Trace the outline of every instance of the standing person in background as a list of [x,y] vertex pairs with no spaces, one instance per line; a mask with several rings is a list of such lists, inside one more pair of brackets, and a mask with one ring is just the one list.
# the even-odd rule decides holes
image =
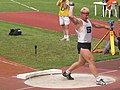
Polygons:
[[99,28],[111,29],[109,28],[111,27],[103,25],[95,23],[96,22],[92,22],[89,18],[88,19],[90,11],[89,10],[87,7],[83,7],[80,11],[80,16],[79,18],[73,15],[73,12],[74,6],[73,2],[69,2],[71,3],[68,5],[70,5],[69,16],[70,20],[73,22],[76,27],[75,29],[77,33],[78,37],[78,42],[77,46],[78,52],[78,57],[79,55],[78,61],[77,61],[70,66],[66,71],[64,71],[62,75],[68,79],[69,80],[74,80],[73,76],[72,78],[71,76],[71,72],[76,69],[85,65],[86,62],[88,62],[89,66],[89,68],[91,72],[94,76],[96,79],[96,84],[101,85],[105,85],[106,83],[99,75],[96,68],[94,58],[91,52],[91,47],[92,31],[92,27]]
[[[118,0],[108,0],[108,1],[106,5],[107,8],[110,9],[111,9],[111,5],[112,3],[116,3],[116,8],[118,4]],[[111,11],[111,16],[113,16],[113,13],[112,15],[113,11]]]
[[108,0],[107,5],[107,6],[113,3],[114,3],[118,4],[118,0]]
[[62,40],[69,41],[70,40],[69,37],[69,28],[70,20],[68,16],[69,8],[69,1],[67,0],[58,0],[56,4],[56,5],[60,7],[59,14],[59,20],[60,26],[61,26],[63,30],[64,36],[61,40],[60,38],[61,42]]
[[110,0],[102,0],[103,3],[106,3]]
[[[105,3],[106,3],[110,0],[102,0],[104,4]],[[104,5],[104,13],[106,9],[106,5]]]
[[[105,47],[104,52],[104,54],[109,54],[111,47],[110,42],[109,40]],[[114,40],[114,45],[118,47],[118,40],[116,36]]]

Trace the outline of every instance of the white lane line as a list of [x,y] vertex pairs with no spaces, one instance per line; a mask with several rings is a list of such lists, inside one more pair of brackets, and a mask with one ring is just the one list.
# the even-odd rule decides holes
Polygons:
[[104,74],[116,72],[119,70],[113,70],[109,71],[100,73],[100,74]]
[[14,63],[1,60],[0,61],[1,62],[11,65],[18,67],[19,66],[23,66],[29,68],[33,70],[38,70],[33,68],[20,64]]
[[28,88],[28,90],[36,87],[25,87],[27,88],[15,89],[18,90],[27,90]]
[[33,10],[39,12],[39,10],[33,7],[31,7],[27,5],[21,3],[14,0],[9,0],[11,1],[18,4],[28,8]]
[[116,61],[116,63],[118,59],[120,60],[120,58],[118,58],[117,59],[108,60],[96,62],[97,63],[101,63],[112,62]]
[[18,64],[12,63],[1,60],[0,61],[1,62],[12,65],[16,66],[20,65]]

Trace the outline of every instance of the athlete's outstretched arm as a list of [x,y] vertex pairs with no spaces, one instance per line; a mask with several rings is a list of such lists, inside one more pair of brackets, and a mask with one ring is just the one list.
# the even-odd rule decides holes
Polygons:
[[97,23],[92,22],[92,26],[96,28],[104,28],[110,30],[112,28],[108,27],[110,26],[104,25]]
[[74,16],[74,3],[72,2],[70,2],[69,7],[69,17],[70,19],[75,25],[78,24],[79,21],[77,17]]

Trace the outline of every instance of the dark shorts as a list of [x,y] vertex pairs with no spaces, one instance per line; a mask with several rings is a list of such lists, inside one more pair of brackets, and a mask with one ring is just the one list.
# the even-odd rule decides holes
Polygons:
[[77,46],[78,52],[79,55],[80,53],[81,48],[85,49],[89,49],[91,52],[91,43],[82,43],[78,42]]

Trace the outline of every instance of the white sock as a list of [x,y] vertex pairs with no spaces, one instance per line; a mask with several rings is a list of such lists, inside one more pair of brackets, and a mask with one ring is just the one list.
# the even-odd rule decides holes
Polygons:
[[96,77],[96,81],[98,81],[102,78],[99,76],[98,76]]
[[68,70],[66,70],[66,72],[67,74],[72,73]]
[[69,38],[69,35],[66,35],[66,38]]
[[65,40],[67,37],[67,35],[64,35]]

